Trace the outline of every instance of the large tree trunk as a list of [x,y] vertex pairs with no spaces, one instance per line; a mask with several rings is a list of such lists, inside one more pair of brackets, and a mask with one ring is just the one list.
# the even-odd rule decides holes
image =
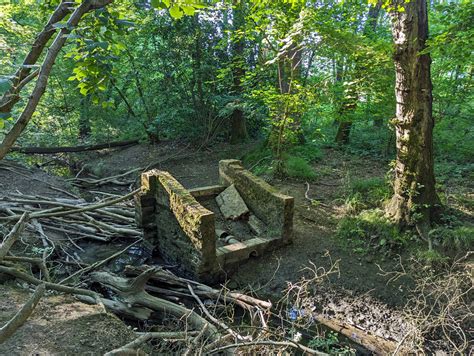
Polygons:
[[0,146],[0,161],[4,158],[17,139],[26,127],[38,105],[40,99],[45,92],[49,76],[57,56],[67,40],[67,36],[77,25],[85,14],[90,11],[105,6],[114,0],[83,0],[79,7],[76,8],[67,22],[66,26],[62,28],[49,48],[38,75],[35,87],[24,109],[15,123],[3,140]]
[[[439,208],[440,202],[435,190],[435,181],[433,163],[433,148],[432,135],[434,124],[432,113],[432,85],[430,75],[430,66],[431,60],[429,54],[420,52],[424,50],[428,35],[427,0],[412,0],[408,2],[401,0],[393,1],[394,9],[391,13],[393,24],[392,30],[395,46],[395,53],[394,57],[396,72],[396,116],[394,123],[396,138],[397,157],[395,171],[394,194],[390,203],[387,207],[388,214],[401,225],[411,224],[428,226],[435,213]],[[404,7],[403,11],[397,11],[397,7]]]
[[[233,61],[232,65],[233,85],[233,94],[237,96],[241,96],[243,91],[242,86],[242,79],[245,75],[244,58],[245,41],[241,33],[237,33],[238,39],[233,44]],[[246,123],[246,119],[243,110],[240,108],[235,108],[231,116],[231,132],[230,141],[232,144],[244,142],[248,137]],[[245,20],[244,8],[245,4],[243,0],[241,1],[233,0],[233,21],[234,33],[243,31]]]

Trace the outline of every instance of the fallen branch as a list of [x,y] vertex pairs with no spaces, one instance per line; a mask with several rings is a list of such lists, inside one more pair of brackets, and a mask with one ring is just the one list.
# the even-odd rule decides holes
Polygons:
[[[60,211],[54,210],[56,211],[42,212],[35,212],[31,213],[30,218],[43,218],[58,217],[90,211],[96,210],[105,207],[116,204],[120,202],[128,199],[139,192],[142,188],[139,188],[125,195],[115,199],[109,200],[99,203],[86,206],[79,208],[75,207]],[[1,217],[0,220],[17,220],[22,216],[18,215],[13,215],[15,216]]]
[[163,339],[179,339],[186,338],[197,335],[199,332],[189,332],[154,332],[144,333],[137,338],[131,342],[121,347],[108,352],[103,355],[106,356],[122,355],[128,353],[138,354],[137,346],[138,347],[143,344],[152,339],[158,338]]
[[9,151],[16,152],[26,154],[45,154],[68,153],[79,152],[92,151],[112,148],[128,146],[139,144],[139,140],[127,140],[125,141],[113,141],[108,143],[96,144],[73,146],[51,147],[12,147]]
[[[112,300],[105,298],[99,298],[100,302],[104,305],[106,309],[112,312],[126,317],[130,319],[133,319],[141,321],[145,321],[151,318],[152,310],[148,308],[140,307],[134,307],[127,305],[127,304],[117,300]],[[83,302],[92,304],[96,304],[96,299],[92,298],[88,296],[81,295],[77,295],[76,298]]]
[[369,334],[362,330],[353,326],[334,319],[329,319],[319,314],[316,318],[318,322],[335,331],[347,337],[356,343],[377,354],[382,355],[388,355],[393,353],[397,348],[397,343],[378,336]]
[[93,280],[113,290],[120,297],[123,302],[132,306],[141,306],[167,314],[171,315],[179,319],[187,321],[195,330],[200,330],[207,325],[207,329],[206,336],[213,341],[219,339],[220,335],[216,328],[205,319],[195,312],[183,306],[148,294],[145,290],[145,285],[155,271],[155,268],[150,268],[132,280],[126,279],[107,272],[96,272],[90,275]]
[[[201,283],[176,276],[172,272],[162,269],[156,269],[149,280],[172,286],[175,286],[173,290],[177,292],[185,293],[189,295],[188,284],[192,286],[195,293],[202,298],[221,300],[234,303],[248,310],[254,306],[268,311],[272,306],[271,302],[262,300],[237,292],[222,292],[222,290],[215,289]],[[127,275],[138,275],[148,269],[148,266],[135,267],[133,266],[126,266],[124,273]],[[180,289],[175,287],[177,286],[182,288]]]
[[23,262],[32,264],[38,266],[38,267],[41,271],[46,281],[50,282],[49,272],[46,265],[44,260],[39,258],[26,257],[20,256],[6,256],[2,259],[5,261],[14,262]]
[[7,324],[0,328],[0,344],[6,341],[10,336],[14,334],[17,329],[24,324],[33,311],[40,300],[44,294],[45,288],[45,284],[39,284],[34,293],[30,298],[17,313]]
[[87,267],[81,269],[59,282],[59,284],[62,284],[76,276],[90,271],[95,269],[105,264],[111,260],[117,257],[128,250],[129,248],[142,241],[143,240],[138,240],[129,245],[124,249],[110,256],[103,260],[99,261],[98,261]]
[[29,218],[29,214],[25,211],[20,217],[18,221],[8,235],[4,239],[0,247],[0,263],[2,260],[6,256],[10,249],[23,231],[26,224]]
[[0,265],[0,273],[4,273],[25,281],[34,285],[44,284],[47,290],[54,290],[70,294],[86,295],[97,300],[98,294],[92,291],[80,288],[76,288],[60,285],[55,283],[47,282],[42,281],[17,269]]

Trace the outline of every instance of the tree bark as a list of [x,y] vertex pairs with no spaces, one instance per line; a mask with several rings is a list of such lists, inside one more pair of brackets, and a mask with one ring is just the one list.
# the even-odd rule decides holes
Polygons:
[[92,10],[103,7],[112,2],[114,0],[84,0],[75,10],[67,22],[66,26],[60,30],[52,44],[49,48],[40,70],[35,86],[28,102],[17,120],[9,132],[8,132],[0,146],[0,161],[4,158],[16,140],[26,127],[38,105],[40,99],[45,92],[49,76],[57,56],[67,40],[67,36],[80,21],[85,14]]
[[33,65],[34,65],[42,53],[47,43],[55,32],[56,28],[52,25],[64,19],[71,10],[71,3],[67,3],[67,0],[63,0],[58,6],[53,13],[42,31],[38,35],[33,43],[30,51],[25,58],[21,67],[17,71],[14,76],[10,90],[5,93],[0,100],[0,113],[9,113],[13,107],[20,99],[19,92],[34,76],[29,76]]
[[[233,44],[233,58],[232,62],[233,88],[233,94],[236,96],[241,96],[243,91],[242,86],[242,79],[245,75],[244,60],[244,56],[245,42],[242,34],[239,32],[244,30],[243,29],[245,21],[244,8],[245,4],[244,1],[233,0],[233,21],[234,33],[237,33],[238,39]],[[240,108],[235,108],[231,116],[231,130],[230,143],[233,144],[244,142],[248,137],[246,123],[246,119],[243,110]]]
[[426,0],[412,0],[408,2],[401,0],[392,1],[394,8],[390,13],[393,22],[392,30],[395,46],[395,52],[394,56],[396,75],[395,93],[396,97],[396,117],[393,122],[395,128],[397,156],[395,170],[394,193],[390,203],[387,207],[387,212],[399,225],[416,224],[429,225],[439,209],[440,201],[435,190],[435,182],[433,158],[433,146],[432,135],[434,124],[432,113],[432,85],[430,75],[430,54],[421,52],[426,48],[426,42],[428,35],[428,17]]

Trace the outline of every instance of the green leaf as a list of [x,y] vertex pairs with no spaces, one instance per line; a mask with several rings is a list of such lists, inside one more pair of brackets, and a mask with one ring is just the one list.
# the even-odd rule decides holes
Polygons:
[[154,8],[162,8],[162,2],[159,0],[151,0],[151,6]]
[[11,118],[11,113],[9,112],[5,113],[0,113],[0,120],[9,120],[7,119]]
[[169,10],[169,12],[172,18],[177,19],[183,18],[184,14],[180,9],[179,6],[175,5],[173,5]]
[[194,15],[195,11],[195,8],[191,6],[183,6],[180,8],[184,11],[185,15],[191,16]]
[[116,22],[117,24],[122,26],[131,27],[135,26],[135,23],[131,21],[125,20],[117,20]]
[[7,78],[0,78],[0,93],[1,93],[5,92],[9,90],[11,86],[11,83],[9,79]]

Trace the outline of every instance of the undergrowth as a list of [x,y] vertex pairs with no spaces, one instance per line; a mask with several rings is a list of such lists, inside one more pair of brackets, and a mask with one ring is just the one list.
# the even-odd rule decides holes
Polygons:
[[348,213],[356,213],[366,209],[370,209],[380,207],[383,202],[389,198],[391,194],[391,190],[390,186],[385,179],[378,177],[372,177],[374,178],[362,179],[358,179],[350,180],[347,188],[346,209]]
[[[319,160],[324,156],[319,146],[313,143],[309,143],[302,145],[297,145],[290,148],[283,155],[281,162],[277,162],[274,158],[270,149],[263,145],[248,153],[242,158],[245,165],[250,168],[253,173],[257,175],[273,175],[277,173],[289,177],[296,179],[309,180],[313,180],[317,177],[317,173],[311,165],[311,163]],[[276,170],[277,166],[279,166],[280,170]]]
[[410,234],[400,232],[397,226],[391,223],[384,215],[383,211],[379,209],[365,210],[356,215],[344,217],[339,223],[336,234],[339,238],[346,242],[352,247],[354,252],[363,253],[369,252],[369,248],[381,251],[388,252],[402,249],[411,238]]

